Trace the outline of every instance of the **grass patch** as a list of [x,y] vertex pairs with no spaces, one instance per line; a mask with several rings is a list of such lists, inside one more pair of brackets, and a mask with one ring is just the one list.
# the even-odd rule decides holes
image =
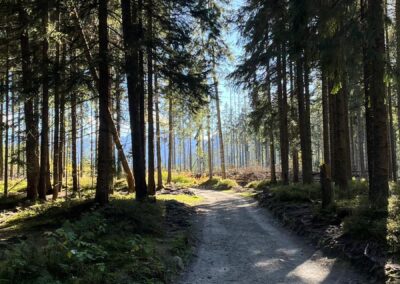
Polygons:
[[249,188],[253,189],[257,188],[262,181],[251,181],[253,182],[249,182],[245,187],[245,188]]
[[178,194],[180,195],[165,194],[161,194],[163,195],[157,195],[157,200],[165,200],[163,201],[169,200],[173,200],[192,206],[200,204],[204,199],[202,197],[194,195]]
[[[27,182],[26,179],[13,179],[8,181],[8,193],[21,193],[25,191],[27,186]],[[4,189],[4,180],[0,181],[0,188],[3,189]],[[1,191],[0,193],[2,196],[3,192],[3,191]]]
[[209,179],[200,184],[200,187],[216,190],[223,191],[231,190],[232,189],[239,186],[236,181],[229,179],[222,179],[217,177],[213,177],[215,178]]
[[[193,187],[198,185],[199,184],[199,180],[198,180],[194,177],[193,177],[192,173],[186,172],[172,172],[172,177],[171,182],[177,186],[178,187]],[[162,176],[163,180],[163,184],[167,184],[167,179],[168,173],[165,171],[163,171],[163,175]]]
[[253,191],[247,191],[245,192],[240,192],[239,195],[240,195],[247,198],[251,198],[257,195],[257,193]]

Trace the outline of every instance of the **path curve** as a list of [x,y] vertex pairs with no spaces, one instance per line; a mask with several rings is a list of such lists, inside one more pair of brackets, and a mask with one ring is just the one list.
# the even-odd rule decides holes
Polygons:
[[205,202],[199,208],[199,215],[196,226],[198,232],[199,244],[195,258],[184,273],[179,283],[184,284],[205,284],[242,283],[246,284],[261,283],[304,283],[345,284],[368,283],[362,276],[353,270],[348,264],[338,260],[326,257],[319,251],[313,248],[291,232],[281,226],[265,209],[258,207],[256,201],[234,194],[205,190],[195,190],[196,194],[205,198]]

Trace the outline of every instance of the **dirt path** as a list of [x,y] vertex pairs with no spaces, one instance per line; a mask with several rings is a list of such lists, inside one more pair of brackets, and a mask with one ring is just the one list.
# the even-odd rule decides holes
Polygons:
[[242,283],[250,284],[257,283],[269,283],[273,284],[280,283],[369,283],[346,264],[337,260],[324,257],[321,252],[317,251],[277,223],[264,209],[258,207],[255,201],[236,195],[219,192],[203,190],[196,190],[196,193],[206,198],[205,203],[199,209],[200,215],[197,226],[198,231],[199,245],[195,259],[184,274],[180,282],[181,284]]

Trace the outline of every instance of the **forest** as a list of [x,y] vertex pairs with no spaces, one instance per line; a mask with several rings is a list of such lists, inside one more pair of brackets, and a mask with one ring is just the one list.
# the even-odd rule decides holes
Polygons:
[[0,0],[0,283],[367,283],[400,283],[400,183],[399,179],[400,133],[400,0]]

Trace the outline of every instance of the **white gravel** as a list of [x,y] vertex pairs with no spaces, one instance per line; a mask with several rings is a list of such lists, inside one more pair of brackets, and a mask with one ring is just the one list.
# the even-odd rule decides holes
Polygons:
[[269,283],[273,284],[282,283],[350,283],[368,283],[360,274],[356,272],[347,264],[336,259],[328,258],[288,230],[279,225],[266,210],[257,206],[256,201],[233,194],[204,190],[195,190],[197,194],[204,197],[206,201],[199,208],[199,215],[195,226],[198,233],[199,245],[195,258],[190,266],[186,269],[179,283],[184,284],[204,284],[243,283],[247,284],[258,283]]

